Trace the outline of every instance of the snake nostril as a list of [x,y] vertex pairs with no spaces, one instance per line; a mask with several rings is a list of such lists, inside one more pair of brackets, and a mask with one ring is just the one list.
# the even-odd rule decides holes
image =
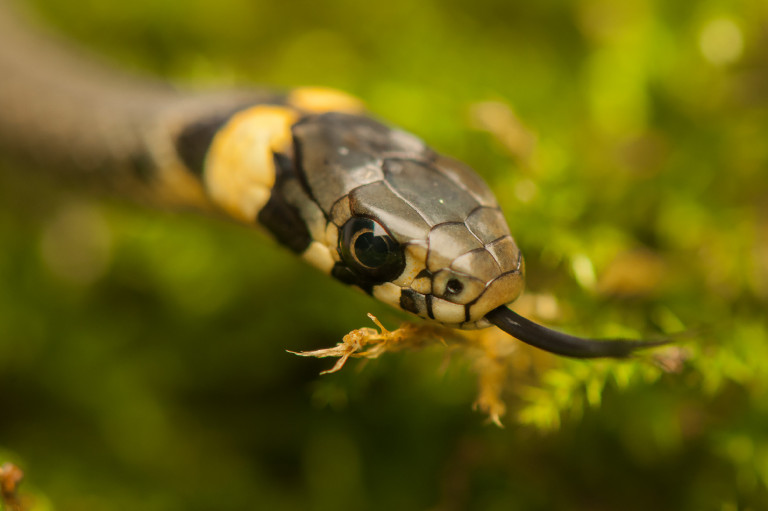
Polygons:
[[464,287],[463,283],[457,279],[454,278],[447,281],[446,286],[446,292],[455,295],[460,293],[463,291]]

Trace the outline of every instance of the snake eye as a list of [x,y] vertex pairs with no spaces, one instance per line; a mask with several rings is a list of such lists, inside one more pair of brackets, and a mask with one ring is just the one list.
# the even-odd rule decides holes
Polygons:
[[340,243],[340,253],[347,266],[360,276],[372,282],[384,282],[392,280],[402,273],[405,263],[403,251],[400,246],[381,225],[372,219],[361,217],[353,217],[345,223],[341,230]]

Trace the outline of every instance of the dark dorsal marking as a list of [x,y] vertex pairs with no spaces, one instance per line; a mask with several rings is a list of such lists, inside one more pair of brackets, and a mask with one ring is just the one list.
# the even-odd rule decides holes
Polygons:
[[282,244],[299,254],[303,253],[310,245],[312,238],[307,226],[298,209],[287,201],[283,193],[284,184],[290,180],[296,180],[295,171],[292,160],[283,154],[275,154],[274,158],[276,177],[270,198],[257,216],[258,222],[263,226]]
[[188,169],[198,176],[202,176],[204,169],[205,159],[212,142],[216,134],[229,120],[237,110],[220,114],[194,122],[185,126],[175,140],[175,148],[182,162],[186,165]]

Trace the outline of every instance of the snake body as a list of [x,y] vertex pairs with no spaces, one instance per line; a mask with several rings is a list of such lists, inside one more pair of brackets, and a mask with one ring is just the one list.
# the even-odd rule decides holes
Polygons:
[[283,93],[238,90],[221,93],[183,93],[163,83],[122,76],[79,58],[19,23],[4,0],[0,0],[0,144],[4,149],[50,168],[73,168],[118,180],[134,181],[186,203],[206,207],[211,204],[237,220],[262,227],[286,247],[322,271],[397,308],[455,328],[480,328],[495,324],[523,341],[556,353],[574,357],[627,356],[635,349],[658,344],[630,340],[598,341],[563,335],[525,320],[506,307],[523,292],[524,262],[492,191],[479,176],[466,165],[433,151],[417,137],[368,117],[358,100],[338,91],[305,88]]

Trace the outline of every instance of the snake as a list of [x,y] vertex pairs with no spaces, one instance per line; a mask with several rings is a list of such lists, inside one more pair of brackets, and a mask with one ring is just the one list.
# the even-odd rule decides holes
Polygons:
[[495,196],[484,180],[466,164],[434,151],[417,136],[384,123],[367,113],[360,100],[341,91],[307,86],[280,92],[244,89],[206,92],[183,90],[157,79],[123,74],[54,35],[23,21],[10,0],[0,2],[0,149],[4,154],[50,171],[100,179],[120,187],[147,190],[166,201],[205,209],[213,208],[238,221],[260,228],[296,255],[324,273],[399,310],[457,329],[499,328],[521,341],[554,354],[576,358],[627,357],[639,349],[657,346],[667,341],[580,338],[539,325],[508,308],[524,291],[525,263]]

